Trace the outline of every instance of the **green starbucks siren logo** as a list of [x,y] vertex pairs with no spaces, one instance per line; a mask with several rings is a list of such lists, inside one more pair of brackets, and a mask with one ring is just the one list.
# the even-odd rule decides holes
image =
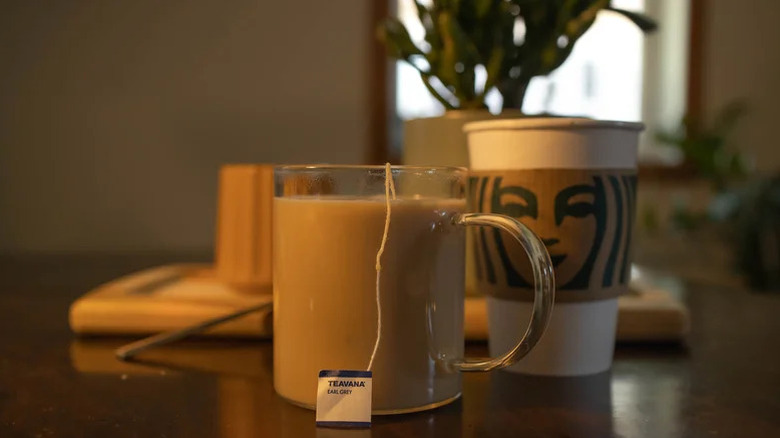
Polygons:
[[[631,170],[539,169],[527,170],[474,172],[470,180],[470,203],[475,211],[503,214],[518,219],[540,236],[546,245],[555,269],[560,300],[565,301],[585,301],[616,296],[625,290],[630,272],[630,241],[635,205],[636,175]],[[483,227],[476,231],[474,248],[478,280],[494,293],[509,298],[529,299],[532,279],[530,265],[518,244],[508,234],[495,230],[488,230]]]

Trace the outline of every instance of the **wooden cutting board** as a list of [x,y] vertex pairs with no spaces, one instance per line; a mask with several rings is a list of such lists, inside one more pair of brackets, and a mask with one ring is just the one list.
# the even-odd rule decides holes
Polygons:
[[[70,326],[75,333],[100,335],[113,334],[144,335],[182,328],[253,305],[272,301],[271,284],[249,290],[232,287],[217,279],[212,266],[203,264],[176,264],[147,269],[104,284],[76,300],[70,307]],[[619,312],[617,334],[617,341],[679,341],[688,332],[689,314],[685,305],[664,290],[636,284],[631,294],[619,298]],[[270,311],[253,313],[221,325],[204,334],[208,336],[241,337],[267,339],[272,337],[272,316]],[[483,341],[487,339],[487,311],[484,297],[468,297],[465,304],[465,337],[471,341]]]
[[[70,307],[69,320],[71,329],[78,334],[121,334],[144,335],[182,328],[254,305],[272,301],[271,284],[252,289],[243,289],[230,286],[217,278],[212,266],[201,264],[177,264],[152,268],[125,276],[100,286],[76,300]],[[270,311],[255,312],[220,325],[204,333],[208,336],[271,338],[272,319]]]

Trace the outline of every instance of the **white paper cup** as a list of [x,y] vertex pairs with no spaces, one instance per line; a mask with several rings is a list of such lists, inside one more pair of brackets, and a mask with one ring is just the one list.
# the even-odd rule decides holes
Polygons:
[[[529,118],[468,123],[463,130],[467,133],[471,167],[473,200],[477,211],[498,213],[523,212],[512,215],[527,225],[544,239],[555,242],[547,246],[555,262],[557,248],[566,248],[566,254],[558,256],[560,266],[556,263],[557,301],[548,328],[538,344],[526,357],[507,370],[531,374],[567,376],[594,374],[608,370],[612,364],[617,316],[617,296],[627,289],[630,266],[630,237],[634,216],[638,135],[643,127],[637,123],[600,121],[577,118]],[[532,303],[527,301],[528,289],[520,284],[532,281],[515,265],[517,257],[507,253],[514,242],[504,245],[497,234],[493,236],[484,235],[478,245],[479,289],[487,293],[490,353],[494,355],[509,349],[530,318]]]

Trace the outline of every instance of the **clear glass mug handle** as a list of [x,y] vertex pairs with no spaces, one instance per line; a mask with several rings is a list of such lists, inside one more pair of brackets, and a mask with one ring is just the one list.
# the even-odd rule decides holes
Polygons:
[[487,213],[470,213],[453,216],[453,223],[458,226],[489,226],[503,230],[512,235],[523,248],[531,261],[534,279],[534,298],[532,314],[529,325],[515,347],[503,355],[498,357],[485,359],[464,359],[457,361],[453,364],[455,368],[461,371],[487,371],[511,365],[529,353],[542,336],[550,317],[554,300],[555,287],[553,266],[545,246],[539,237],[523,224],[512,218],[504,215]]

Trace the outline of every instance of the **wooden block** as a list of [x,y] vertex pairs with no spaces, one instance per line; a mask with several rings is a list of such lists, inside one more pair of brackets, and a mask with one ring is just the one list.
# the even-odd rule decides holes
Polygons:
[[240,164],[221,166],[219,181],[216,245],[216,275],[222,281],[235,287],[240,292],[257,293],[256,286],[269,286],[272,280],[272,209],[274,192],[273,165],[266,165]]

